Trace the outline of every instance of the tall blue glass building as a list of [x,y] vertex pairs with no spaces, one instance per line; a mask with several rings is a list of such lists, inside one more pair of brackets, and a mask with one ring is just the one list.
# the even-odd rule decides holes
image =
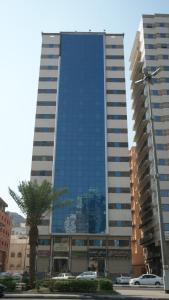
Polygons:
[[[54,206],[50,215],[44,216],[39,227],[40,235],[38,250],[38,261],[39,271],[42,267],[51,272],[71,271],[76,273],[90,269],[103,273],[116,271],[120,267],[122,272],[128,271],[130,263],[130,232],[131,228],[130,209],[130,198],[129,165],[127,135],[127,125],[124,69],[123,34],[107,34],[103,32],[65,32],[61,33],[42,33],[42,49],[38,93],[34,140],[32,163],[31,180],[35,179],[40,183],[45,179],[52,183],[55,189],[67,187],[67,194],[61,197]],[[62,205],[65,200],[69,200],[66,205]],[[121,257],[125,259],[121,264]],[[115,258],[118,263],[116,267]]]

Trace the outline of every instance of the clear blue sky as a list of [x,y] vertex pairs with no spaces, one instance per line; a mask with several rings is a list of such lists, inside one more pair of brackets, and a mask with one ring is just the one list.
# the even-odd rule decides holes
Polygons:
[[130,147],[132,144],[132,133],[129,72],[129,65],[128,61],[135,34],[139,24],[142,14],[165,13],[169,13],[169,0],[0,0],[0,35],[1,39],[0,56],[0,84],[1,88],[0,99],[0,174],[1,178],[0,183],[0,195],[8,204],[9,210],[19,212],[18,208],[7,192],[9,186],[16,191],[18,183],[23,180],[29,180],[30,176],[33,136],[38,82],[41,46],[41,32],[80,31],[103,31],[117,33],[125,33],[125,55],[128,111],[129,137]]

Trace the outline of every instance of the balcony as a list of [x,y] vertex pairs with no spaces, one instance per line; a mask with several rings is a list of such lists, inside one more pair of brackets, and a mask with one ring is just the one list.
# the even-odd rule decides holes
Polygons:
[[139,189],[140,193],[142,193],[147,184],[151,183],[150,182],[150,175],[148,174],[146,174],[143,179],[139,181]]
[[143,205],[151,195],[152,192],[151,191],[150,186],[147,190],[146,189],[144,193],[141,194],[143,195],[140,195],[139,202],[142,207]]
[[148,154],[145,158],[144,156],[144,160],[143,158],[138,165],[138,171],[141,172],[142,170],[143,169],[144,169],[151,164],[150,163],[150,162],[148,158]]
[[147,235],[140,239],[139,243],[140,245],[144,245],[151,242],[152,243],[153,238],[153,234],[152,233],[148,233]]
[[136,142],[141,138],[143,133],[145,132],[146,127],[148,123],[148,121],[149,120],[146,119],[142,120],[142,121],[139,125],[139,126],[134,125],[134,128],[138,127],[137,128],[137,132],[136,133],[135,140]]
[[140,215],[142,221],[145,222],[151,219],[152,219],[153,215],[153,212],[151,208],[150,209],[143,211],[142,212]]

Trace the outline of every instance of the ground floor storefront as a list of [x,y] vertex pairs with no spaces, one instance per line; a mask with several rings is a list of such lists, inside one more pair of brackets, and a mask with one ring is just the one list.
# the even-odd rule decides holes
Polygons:
[[39,244],[37,248],[37,272],[41,273],[45,271],[48,274],[55,274],[63,272],[70,272],[76,275],[82,272],[89,270],[97,271],[101,276],[114,275],[124,273],[131,274],[131,260],[130,243],[129,238],[123,237],[114,237],[106,235],[100,236],[53,236],[49,238],[44,237],[39,240]]

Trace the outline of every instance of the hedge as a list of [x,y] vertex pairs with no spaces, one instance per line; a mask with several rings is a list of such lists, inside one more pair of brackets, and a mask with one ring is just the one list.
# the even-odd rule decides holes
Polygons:
[[112,291],[112,284],[111,280],[105,279],[92,280],[78,279],[71,279],[67,280],[50,280],[47,282],[45,282],[45,287],[48,283],[48,286],[51,292],[56,292],[54,291],[61,292],[87,292],[85,293],[100,291]]
[[6,287],[7,291],[11,292],[15,290],[16,286],[16,281],[14,280],[10,277],[8,278],[9,277],[5,278],[0,278],[0,284],[2,284]]

